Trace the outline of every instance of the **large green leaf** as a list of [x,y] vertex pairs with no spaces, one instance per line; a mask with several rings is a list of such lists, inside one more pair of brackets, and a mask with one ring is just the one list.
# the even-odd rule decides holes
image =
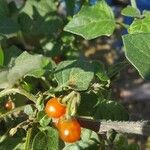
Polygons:
[[8,16],[9,12],[8,5],[6,0],[0,0],[0,17],[3,16]]
[[48,128],[47,128],[46,132],[47,136],[47,140],[48,142],[47,141],[48,149],[49,150],[58,150],[59,144],[59,140],[58,131],[56,129],[50,127]]
[[44,131],[42,131],[38,132],[33,141],[32,148],[34,150],[58,150],[58,141],[59,137],[58,139],[58,134],[57,130],[50,127],[48,128]]
[[131,34],[125,35],[123,36],[123,40],[125,48],[125,53],[126,57],[130,62],[139,72],[142,77],[146,79],[150,79],[150,44],[149,40],[150,38],[150,34],[142,33],[138,34]]
[[140,11],[137,9],[129,5],[130,6],[125,7],[122,11],[122,13],[121,11],[122,15],[132,17],[140,17]]
[[96,119],[115,120],[120,120],[118,121],[124,120],[128,120],[128,116],[129,117],[127,112],[122,105],[114,101],[108,100],[101,100],[100,98],[99,102],[95,108],[94,118]]
[[127,112],[122,105],[114,101],[108,100],[103,99],[103,97],[99,97],[95,94],[83,93],[81,95],[81,99],[80,104],[78,108],[78,114],[81,116],[91,117],[95,119],[103,119],[107,120],[111,119],[112,120],[128,120],[128,114]]
[[2,17],[4,16],[0,17],[0,34],[3,34],[7,36],[8,35],[13,34],[19,31],[19,27],[17,23],[16,23],[11,19],[7,17]]
[[38,132],[33,141],[32,148],[34,150],[47,150],[47,138],[45,132],[44,131],[42,132]]
[[98,135],[94,132],[90,130],[86,129],[83,129],[82,132],[81,136],[81,140],[72,144],[67,144],[63,150],[99,150],[100,148]]
[[15,84],[18,80],[26,76],[32,76],[38,78],[39,78],[44,74],[46,70],[47,65],[49,65],[48,67],[52,68],[51,67],[49,64],[49,60],[41,55],[32,55],[26,52],[23,52],[15,61],[15,65],[9,70],[8,79],[9,83],[11,83],[11,85]]
[[41,55],[32,55],[26,52],[24,52],[16,58],[12,67],[4,70],[5,69],[1,69],[0,72],[1,79],[0,80],[1,84],[0,88],[5,88],[9,86],[12,86],[21,79],[27,76],[31,76],[37,78],[39,78],[44,75],[47,71],[51,70],[51,66],[52,67],[49,59]]
[[106,35],[108,36],[112,34],[114,30],[115,26],[115,22],[113,13],[110,7],[103,1],[100,2],[93,6],[84,6],[78,14],[74,16],[72,20],[68,23],[64,29],[64,30],[81,36],[85,38],[86,39],[93,39],[99,36]]
[[55,76],[56,79],[58,83],[58,88],[61,90],[66,87],[76,90],[80,91],[87,90],[92,80],[94,75],[93,71],[93,65],[87,61],[83,61],[79,60],[79,61],[74,60],[72,61],[64,61],[59,64],[56,69]]
[[98,98],[96,94],[90,93],[81,93],[81,99],[80,104],[78,108],[78,115],[81,116],[86,116],[93,117],[95,109],[95,107],[98,101],[97,98]]
[[150,33],[150,16],[145,16],[144,18],[140,19],[134,19],[133,23],[131,24],[128,30],[128,31],[130,34],[137,33]]
[[0,45],[0,64],[2,67],[4,60],[4,56],[3,51]]

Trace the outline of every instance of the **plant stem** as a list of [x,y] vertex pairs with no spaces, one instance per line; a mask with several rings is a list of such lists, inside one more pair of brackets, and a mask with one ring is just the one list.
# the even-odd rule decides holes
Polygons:
[[11,110],[5,113],[0,115],[0,119],[5,118],[7,116],[16,112],[24,110],[25,107],[29,105],[23,105],[25,106],[21,106]]
[[90,119],[80,118],[77,117],[78,120],[82,127],[88,128],[100,134],[104,132],[109,131],[111,129],[113,129],[120,132],[132,134],[146,135],[150,135],[150,125],[149,123],[150,121],[113,121],[97,120],[98,121]]
[[126,29],[128,29],[129,25],[123,23],[118,21],[116,21],[116,25],[117,24]]
[[136,0],[131,0],[131,6],[135,8],[137,8]]
[[35,103],[36,101],[36,97],[32,94],[25,91],[24,89],[20,88],[12,88],[10,89],[4,89],[4,90],[0,92],[0,98],[6,95],[11,94],[17,93],[23,95],[33,102]]

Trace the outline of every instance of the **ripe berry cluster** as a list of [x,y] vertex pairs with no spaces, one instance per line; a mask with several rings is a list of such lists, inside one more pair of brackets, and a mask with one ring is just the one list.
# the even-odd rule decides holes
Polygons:
[[46,103],[45,111],[47,115],[51,118],[53,118],[53,120],[58,120],[55,123],[55,125],[58,129],[60,138],[65,142],[67,142],[71,143],[76,141],[80,139],[81,133],[81,128],[79,122],[74,118],[68,119],[65,117],[66,109],[66,105],[60,103],[58,98],[56,97],[52,98]]

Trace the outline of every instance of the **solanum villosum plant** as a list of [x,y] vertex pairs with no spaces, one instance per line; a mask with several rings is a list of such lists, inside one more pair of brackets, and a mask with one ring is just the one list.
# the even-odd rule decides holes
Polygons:
[[[129,115],[123,106],[112,99],[111,92],[111,84],[116,75],[130,62],[144,79],[150,79],[150,11],[145,10],[141,13],[137,7],[135,0],[131,0],[131,4],[123,9],[121,13],[124,16],[133,17],[133,22],[129,25],[117,21],[111,8],[104,0],[99,0],[96,4],[91,6],[87,1],[73,0],[66,0],[66,8],[63,10],[59,1],[53,0],[27,0],[22,3],[8,2],[5,0],[0,0],[0,150],[91,150],[103,150],[107,149],[124,150],[132,149],[137,150],[140,148],[135,144],[128,144],[125,133],[148,135],[150,134],[150,127],[146,121],[133,122],[129,120]],[[89,40],[97,38],[101,38],[101,36],[109,36],[113,35],[117,25],[127,29],[128,33],[122,36],[124,51],[127,61],[121,62],[117,65],[112,66],[110,70],[104,67],[104,64],[100,61],[93,61],[80,55],[80,41],[84,39]],[[74,7],[77,2],[81,5],[79,12],[74,15]]]

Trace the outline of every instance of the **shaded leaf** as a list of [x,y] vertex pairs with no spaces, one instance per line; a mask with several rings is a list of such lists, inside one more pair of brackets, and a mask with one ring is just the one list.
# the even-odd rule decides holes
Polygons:
[[21,12],[25,12],[26,13],[32,18],[34,14],[34,9],[36,9],[39,13],[41,16],[45,16],[46,14],[57,10],[55,9],[57,8],[55,3],[54,0],[48,1],[50,0],[43,0],[45,1],[41,0],[40,1],[34,0],[29,0],[27,1],[26,2],[24,6],[21,10]]
[[4,60],[4,56],[3,51],[0,45],[0,65],[3,65]]
[[9,15],[9,11],[7,1],[5,0],[0,0],[0,17],[3,16],[8,16]]
[[48,1],[50,0],[43,0],[45,1],[40,0],[40,1],[33,0],[31,1],[26,1],[25,5],[24,6],[20,12],[18,19],[18,21],[25,36],[26,37],[32,40],[30,36],[34,36],[35,39],[34,40],[42,37],[43,36],[49,36],[53,34],[56,34],[57,32],[60,28],[62,24],[61,18],[56,14],[56,5],[54,1],[55,0]]
[[35,150],[47,150],[47,138],[45,132],[44,131],[42,132],[38,132],[35,137],[32,144],[32,149]]
[[50,127],[48,128],[44,131],[42,131],[38,132],[33,141],[32,149],[35,150],[58,150],[58,134],[57,130]]
[[13,34],[19,31],[19,27],[17,23],[14,22],[14,21],[7,17],[0,17],[0,34],[3,34],[7,36],[8,35]]
[[108,81],[109,79],[109,77],[108,77],[104,68],[104,66],[101,62],[95,61],[93,62],[95,75],[99,78],[100,81]]
[[8,136],[1,144],[0,142],[0,150],[20,150],[24,149],[24,139],[23,141],[24,136],[21,134],[16,134],[16,135],[12,137]]
[[81,99],[80,104],[78,108],[78,112],[79,116],[91,116],[92,117],[94,113],[94,108],[98,101],[97,98],[98,98],[96,94],[90,93],[91,94],[85,93],[81,93]]
[[125,53],[126,57],[129,61],[138,71],[141,76],[146,79],[150,79],[150,48],[150,44],[149,40],[150,38],[150,34],[142,33],[140,34],[131,34],[125,35],[123,36],[123,40],[125,48]]
[[95,108],[94,118],[96,119],[115,120],[121,121],[122,120],[128,120],[129,117],[127,112],[122,105],[114,101],[106,100],[99,100],[99,102]]
[[15,59],[23,52],[15,46],[12,46],[6,49],[4,49],[4,65],[7,66],[12,67],[14,64]]
[[103,1],[102,1],[92,6],[84,6],[77,15],[75,15],[71,21],[65,26],[64,30],[81,36],[85,38],[86,39],[93,39],[99,36],[105,35],[109,36],[113,33],[115,26],[115,22],[113,13],[110,7]]

